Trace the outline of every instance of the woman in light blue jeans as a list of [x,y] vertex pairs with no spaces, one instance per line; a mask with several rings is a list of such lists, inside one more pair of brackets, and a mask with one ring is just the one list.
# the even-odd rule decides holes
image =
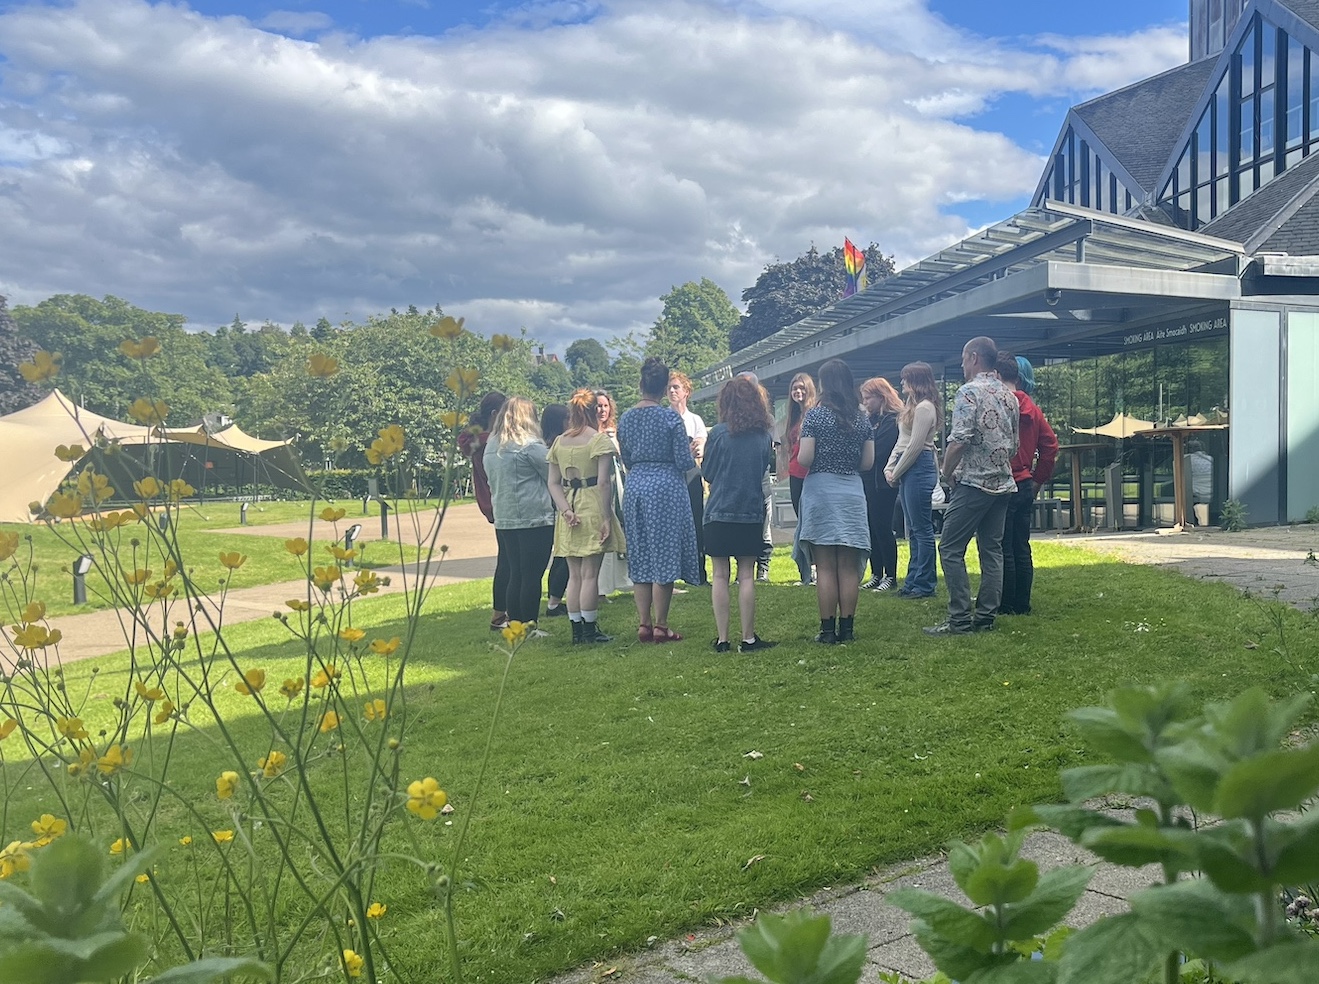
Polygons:
[[884,470],[885,478],[889,485],[898,488],[904,514],[909,543],[909,561],[907,577],[897,596],[911,598],[931,597],[935,592],[937,580],[931,498],[937,479],[934,443],[942,424],[939,397],[931,367],[922,361],[904,366],[901,375],[901,387],[905,404],[899,418],[899,436]]

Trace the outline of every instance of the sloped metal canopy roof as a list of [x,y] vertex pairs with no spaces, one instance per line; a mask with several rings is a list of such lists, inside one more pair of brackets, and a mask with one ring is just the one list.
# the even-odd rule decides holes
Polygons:
[[920,360],[939,366],[958,362],[964,342],[985,333],[1013,352],[1067,358],[1076,339],[1132,328],[1203,308],[1218,309],[1241,295],[1240,275],[1246,264],[1241,244],[1174,228],[1050,202],[1018,213],[741,350],[698,376],[696,399],[712,398],[720,382],[738,372],[753,370],[773,392],[786,390],[787,381],[797,371],[811,371],[830,358],[846,358],[858,380],[874,374],[894,377],[906,362]]

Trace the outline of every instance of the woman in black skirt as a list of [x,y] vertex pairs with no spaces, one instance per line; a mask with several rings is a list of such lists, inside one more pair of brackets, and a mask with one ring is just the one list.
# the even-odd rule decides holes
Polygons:
[[759,638],[754,629],[755,599],[755,566],[762,549],[765,502],[762,483],[773,457],[772,436],[773,419],[764,390],[749,378],[737,377],[728,381],[720,392],[717,402],[719,421],[706,442],[702,473],[710,488],[704,511],[705,550],[712,562],[712,602],[718,635],[713,645],[717,652],[729,652],[730,584],[732,558],[736,558],[741,632],[739,652],[750,652],[770,648],[773,644]]
[[863,405],[869,417],[875,446],[874,465],[862,475],[866,495],[871,544],[870,560],[872,576],[861,588],[883,592],[893,590],[897,585],[898,550],[894,528],[894,516],[898,493],[896,488],[890,486],[884,476],[883,471],[898,438],[899,426],[898,419],[903,407],[902,399],[888,381],[881,377],[873,377],[859,387]]

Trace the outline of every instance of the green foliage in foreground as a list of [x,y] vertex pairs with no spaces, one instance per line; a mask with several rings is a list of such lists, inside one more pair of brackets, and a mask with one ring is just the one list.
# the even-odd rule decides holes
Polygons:
[[[758,589],[760,634],[781,644],[759,656],[715,655],[708,592],[694,588],[676,599],[671,624],[689,637],[673,646],[634,643],[635,614],[626,595],[603,610],[603,627],[619,635],[614,646],[573,649],[559,620],[548,622],[553,637],[526,646],[515,662],[489,774],[491,784],[474,815],[464,867],[470,881],[457,903],[460,945],[469,980],[528,981],[706,923],[749,915],[754,909],[932,852],[946,842],[997,826],[1013,806],[1060,797],[1059,769],[1100,764],[1063,717],[1067,709],[1099,702],[1116,686],[1181,677],[1196,700],[1219,699],[1252,684],[1278,695],[1295,690],[1296,672],[1260,643],[1271,620],[1230,589],[1107,561],[1064,546],[1037,547],[1036,616],[1002,620],[994,633],[935,641],[919,631],[942,616],[942,601],[908,602],[869,593],[861,600],[855,645],[824,648],[807,641],[817,626],[813,592],[780,584]],[[403,750],[408,771],[440,778],[461,820],[477,770],[503,661],[490,647],[487,582],[442,589],[430,599],[410,669],[410,723]],[[373,898],[390,906],[378,932],[394,942],[400,980],[432,979],[444,960],[440,909],[415,871],[384,867]],[[276,680],[298,655],[278,625],[265,622],[235,626],[225,634],[245,665],[263,665]],[[8,761],[4,773],[3,842],[27,835],[27,822],[53,807],[30,792],[29,763]],[[200,742],[178,746],[180,793],[220,823],[210,748]],[[124,672],[125,662],[106,658],[68,668],[68,685],[93,694],[87,725],[93,732],[105,675]],[[358,603],[356,618],[382,636],[397,634],[402,602],[388,598]],[[443,858],[456,830],[438,823],[416,830],[422,849]],[[1288,612],[1292,653],[1314,653],[1314,621]],[[157,865],[160,878],[196,877],[173,845]],[[238,740],[260,741],[260,721],[244,731],[243,698],[230,694]],[[151,899],[138,892],[131,909],[145,924],[152,910]],[[777,555],[773,575],[787,581],[792,563]]]

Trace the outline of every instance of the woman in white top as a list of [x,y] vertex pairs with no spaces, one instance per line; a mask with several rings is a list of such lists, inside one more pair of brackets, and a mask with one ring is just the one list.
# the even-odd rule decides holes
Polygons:
[[[702,464],[708,433],[706,425],[701,417],[689,409],[687,404],[692,391],[692,383],[687,374],[672,370],[667,389],[667,396],[671,407],[681,418],[691,445],[692,454],[699,469]],[[704,499],[704,481],[698,469],[693,475],[688,475],[688,490],[696,533],[700,584],[708,584],[703,529]]]
[[899,418],[899,436],[883,472],[889,485],[898,488],[909,542],[909,565],[904,585],[897,593],[900,597],[923,598],[934,596],[937,580],[931,498],[937,479],[934,443],[943,426],[940,400],[932,369],[926,362],[913,362],[901,370],[901,387],[905,402]]

